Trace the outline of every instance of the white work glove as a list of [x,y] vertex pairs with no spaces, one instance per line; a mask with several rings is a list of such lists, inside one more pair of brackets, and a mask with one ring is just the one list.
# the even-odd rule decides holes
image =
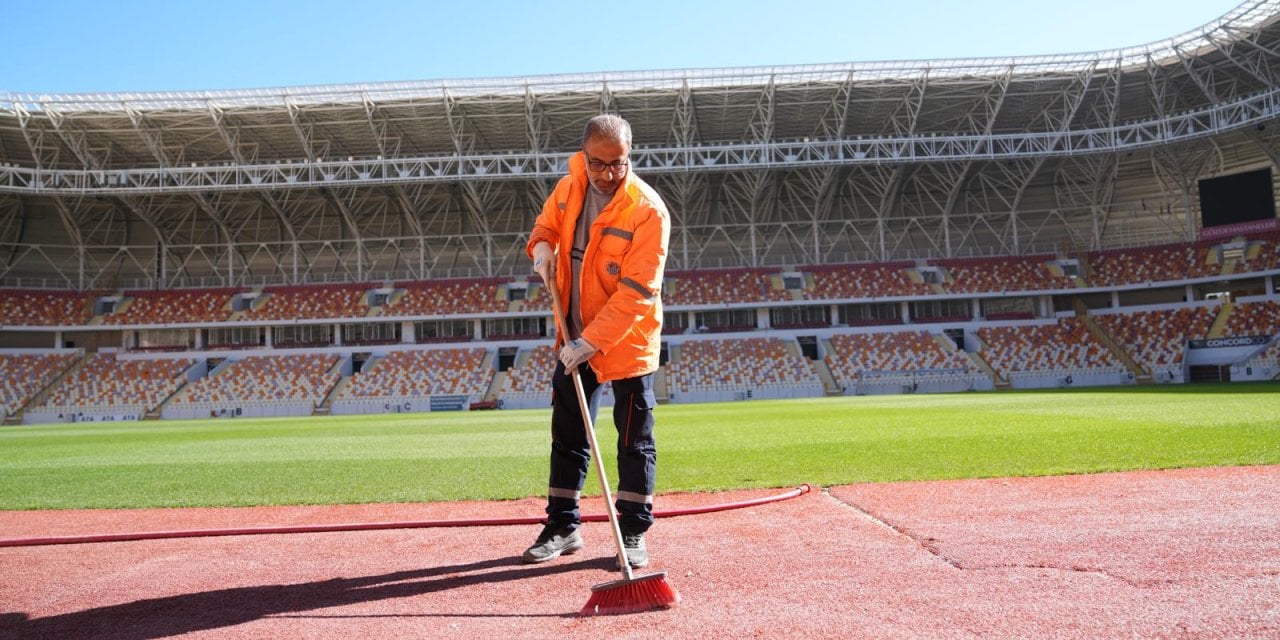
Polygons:
[[554,278],[556,269],[555,252],[551,245],[545,242],[540,242],[534,246],[532,253],[533,261],[533,271],[541,276],[546,286],[551,287],[555,286]]
[[559,358],[565,367],[566,371],[572,371],[580,365],[585,362],[597,352],[597,349],[588,342],[580,338],[571,341],[564,345],[560,351]]

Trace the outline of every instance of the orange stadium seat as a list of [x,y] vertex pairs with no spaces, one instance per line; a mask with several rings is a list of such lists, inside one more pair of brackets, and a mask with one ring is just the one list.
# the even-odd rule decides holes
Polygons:
[[777,338],[740,338],[685,341],[681,344],[679,360],[667,363],[668,386],[683,392],[704,389],[734,389],[746,387],[764,387],[819,382],[813,363],[803,357],[788,350],[785,340]]
[[664,276],[670,282],[671,290],[664,300],[668,305],[710,305],[759,302],[771,299],[767,292],[772,290],[769,278],[770,273],[778,273],[777,268],[772,271],[746,268],[738,269],[668,272]]
[[430,396],[435,394],[462,395],[477,395],[486,392],[495,372],[485,364],[489,354],[486,348],[475,348],[393,351],[378,361],[370,372],[355,372],[349,384],[340,391],[340,396],[346,398],[398,397]]
[[150,410],[155,408],[184,384],[183,372],[195,364],[194,360],[185,358],[144,360],[117,360],[115,353],[100,353],[88,356],[53,389],[41,407],[51,408],[64,407],[122,407],[135,406]]
[[1280,340],[1274,340],[1270,345],[1253,359],[1258,362],[1269,363],[1275,365],[1280,365]]
[[528,291],[528,295],[522,303],[521,310],[526,311],[540,311],[549,313],[551,309],[550,302],[550,296],[540,279],[534,279],[530,284]]
[[189,385],[174,400],[174,405],[214,402],[248,403],[266,401],[304,400],[319,404],[342,376],[335,368],[340,356],[329,354],[301,354],[294,355],[248,356],[231,364],[217,374],[202,378]]
[[1007,377],[1010,373],[1032,371],[1044,372],[1067,370],[1118,368],[1123,366],[1107,348],[1091,334],[1083,322],[1075,318],[1061,318],[1054,324],[981,327],[975,331],[986,347],[980,353],[996,371]]
[[58,354],[24,355],[0,354],[0,416],[11,414],[22,407],[37,393],[51,382],[74,362],[78,356],[74,354]]
[[124,295],[126,304],[121,311],[105,314],[102,320],[103,324],[126,325],[223,322],[232,316],[231,303],[233,296],[248,290],[242,289],[216,289],[144,291],[127,291]]
[[1074,283],[1071,278],[1053,275],[1046,265],[1055,258],[1051,255],[1045,254],[1036,256],[1014,257],[990,257],[966,259],[949,259],[931,260],[930,264],[944,268],[948,278],[943,286],[946,290],[957,293],[995,293],[1063,289],[1074,288]]
[[1186,340],[1205,338],[1216,314],[1216,308],[1197,307],[1172,310],[1139,311],[1113,314],[1099,314],[1093,318],[1111,334],[1136,362],[1151,370],[1161,367],[1181,366],[1184,358]]
[[342,284],[337,285],[284,286],[264,287],[265,298],[259,306],[245,311],[243,319],[247,321],[270,321],[285,320],[362,318],[368,315],[370,309],[365,298],[372,285]]
[[74,326],[87,324],[92,317],[92,303],[97,295],[91,292],[61,291],[30,289],[0,289],[0,325],[15,326]]
[[852,334],[835,334],[830,337],[831,352],[824,358],[836,381],[843,386],[870,379],[887,376],[965,373],[975,373],[977,368],[964,352],[945,350],[933,335],[925,331],[896,331],[884,333]]
[[480,279],[414,281],[396,283],[396,287],[405,291],[398,301],[384,308],[384,316],[439,316],[506,312],[510,303],[499,295],[499,285],[506,281],[499,278],[482,278]]
[[1254,335],[1273,335],[1280,334],[1280,304],[1270,300],[1234,304],[1231,315],[1227,318],[1226,331],[1227,335],[1235,336]]
[[933,294],[933,290],[926,283],[913,281],[906,272],[915,266],[912,262],[812,266],[805,269],[814,275],[814,290],[806,298],[823,300],[860,299]]
[[550,393],[551,383],[556,361],[553,349],[550,345],[539,345],[530,350],[527,360],[522,364],[509,368],[503,384],[502,393]]
[[1150,247],[1113,250],[1089,253],[1089,281],[1094,286],[1105,287],[1206,277],[1220,274],[1222,265],[1210,261],[1208,246],[1185,244],[1171,244]]
[[1257,262],[1253,264],[1251,270],[1256,271],[1268,271],[1280,269],[1280,233],[1276,233],[1264,238],[1258,254]]

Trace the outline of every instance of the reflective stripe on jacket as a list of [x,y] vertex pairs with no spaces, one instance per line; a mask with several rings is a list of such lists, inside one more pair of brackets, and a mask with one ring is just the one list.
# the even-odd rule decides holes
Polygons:
[[[601,382],[648,374],[658,369],[662,320],[661,288],[669,241],[670,219],[665,204],[653,189],[629,170],[626,178],[593,223],[583,261],[580,286],[580,301],[583,326],[582,337],[599,350],[588,362]],[[572,273],[571,254],[577,221],[589,186],[584,153],[578,152],[569,159],[569,174],[560,180],[536,220],[526,250],[530,257],[537,242],[548,242],[557,252],[556,285],[561,303],[569,301]],[[560,348],[565,328],[557,326],[556,348]]]

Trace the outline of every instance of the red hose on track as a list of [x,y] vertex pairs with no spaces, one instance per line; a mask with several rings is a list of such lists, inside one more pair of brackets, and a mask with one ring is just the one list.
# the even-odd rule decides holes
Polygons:
[[[165,531],[6,539],[0,539],[0,547],[40,546],[204,537],[357,531],[421,528],[526,525],[543,524],[544,517],[523,517],[517,518],[476,519],[307,525],[220,529]],[[662,518],[702,514],[761,505],[797,497],[810,491],[812,487],[807,483],[788,492],[772,496],[734,502],[654,512],[655,518]],[[605,514],[589,514],[582,517],[583,522],[600,522],[608,520]]]

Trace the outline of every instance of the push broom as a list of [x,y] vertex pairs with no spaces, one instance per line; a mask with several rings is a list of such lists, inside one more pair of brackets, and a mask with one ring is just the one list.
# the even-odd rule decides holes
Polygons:
[[[622,579],[594,585],[589,599],[579,613],[582,616],[624,614],[674,607],[680,600],[680,596],[667,580],[665,571],[646,575],[634,575],[626,557],[624,544],[617,514],[591,418],[591,414],[577,367],[570,372],[574,386],[591,454],[599,479],[608,516],[608,520],[616,546],[619,565],[623,574]],[[554,283],[548,283],[547,288],[551,295],[553,309],[560,328],[568,327]]]

